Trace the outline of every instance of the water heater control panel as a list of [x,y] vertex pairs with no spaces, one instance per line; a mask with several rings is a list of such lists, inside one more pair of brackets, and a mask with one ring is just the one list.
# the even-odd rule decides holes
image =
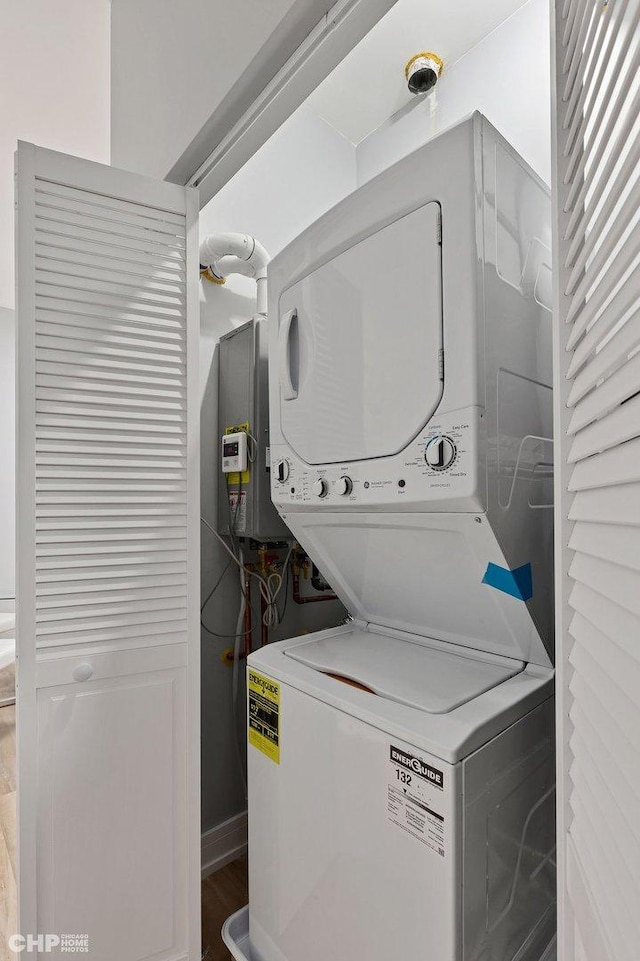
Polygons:
[[479,462],[479,437],[483,427],[483,412],[476,407],[435,417],[405,450],[394,456],[364,461],[345,461],[339,464],[316,466],[306,464],[285,445],[276,445],[271,448],[271,486],[272,498],[281,511],[321,507],[328,510],[357,509],[369,510],[378,507],[394,510],[484,510],[486,505],[486,472]]
[[221,439],[221,464],[223,473],[241,472],[246,471],[248,458],[247,435],[243,430],[238,432],[230,433],[223,435]]

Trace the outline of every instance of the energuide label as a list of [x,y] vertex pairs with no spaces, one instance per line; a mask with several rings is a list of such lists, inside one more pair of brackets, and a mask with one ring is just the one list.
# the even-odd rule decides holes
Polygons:
[[277,764],[280,762],[279,726],[280,722],[280,685],[267,677],[248,669],[248,736],[249,744],[256,748]]
[[444,786],[444,773],[421,758],[409,753],[404,749],[390,744],[387,796],[387,816],[388,820],[424,844],[441,857],[445,857],[446,843],[445,817],[440,813]]

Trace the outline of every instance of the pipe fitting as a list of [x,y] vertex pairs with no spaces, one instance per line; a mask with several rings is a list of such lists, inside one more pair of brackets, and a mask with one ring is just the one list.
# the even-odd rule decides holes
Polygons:
[[240,273],[255,279],[266,278],[266,269],[270,258],[264,246],[251,235],[236,233],[221,233],[207,236],[201,243],[199,254],[201,269],[209,271],[220,280],[232,273]]
[[228,275],[236,273],[257,280],[257,312],[265,316],[267,311],[267,293],[266,289],[267,269],[270,257],[263,245],[251,235],[230,232],[209,235],[201,243],[199,253],[201,276],[214,283],[224,284]]
[[412,56],[405,66],[405,76],[409,91],[414,94],[424,94],[430,91],[436,84],[442,73],[444,62],[437,54],[431,51],[423,51]]

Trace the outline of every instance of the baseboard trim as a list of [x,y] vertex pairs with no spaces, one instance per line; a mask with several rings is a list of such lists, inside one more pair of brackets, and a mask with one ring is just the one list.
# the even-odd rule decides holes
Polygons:
[[201,841],[201,875],[205,878],[245,853],[247,849],[247,812],[242,812],[202,834]]

